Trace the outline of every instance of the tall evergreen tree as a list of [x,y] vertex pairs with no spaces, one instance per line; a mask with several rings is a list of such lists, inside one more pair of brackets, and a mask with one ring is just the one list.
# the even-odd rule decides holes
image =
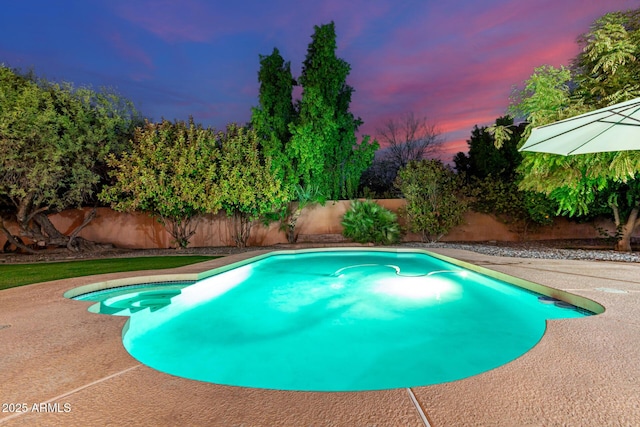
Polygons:
[[302,98],[298,105],[299,116],[296,122],[291,125],[292,137],[290,147],[291,156],[297,160],[298,173],[303,185],[317,185],[323,193],[334,199],[355,197],[361,173],[372,163],[374,153],[378,146],[376,141],[370,142],[368,135],[358,144],[355,133],[363,122],[349,111],[349,107],[354,89],[345,82],[350,70],[350,64],[336,56],[336,38],[334,22],[320,26],[316,26],[309,46],[299,82],[303,89]]
[[295,164],[289,155],[288,145],[291,138],[289,126],[294,120],[296,113],[292,99],[292,92],[295,81],[292,76],[289,62],[285,62],[278,49],[274,48],[273,52],[269,55],[260,55],[260,69],[258,75],[258,79],[260,83],[259,96],[259,106],[252,109],[252,126],[261,141],[261,148],[264,155],[272,158],[272,167],[277,177],[283,181],[287,187],[298,183],[294,172]]

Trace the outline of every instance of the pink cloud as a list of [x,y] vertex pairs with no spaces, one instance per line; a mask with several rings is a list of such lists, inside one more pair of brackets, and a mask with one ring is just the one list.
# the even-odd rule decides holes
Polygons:
[[202,42],[209,41],[224,22],[207,3],[194,0],[182,0],[178,2],[170,0],[144,0],[136,2],[121,2],[116,7],[118,13],[126,20],[135,24],[168,42],[180,42],[185,41]]
[[[351,110],[366,121],[361,132],[375,135],[375,129],[387,119],[409,111],[425,116],[440,127],[452,152],[466,151],[463,134],[469,135],[474,125],[487,125],[506,112],[512,87],[523,83],[536,67],[547,64],[557,66],[565,64],[578,52],[576,37],[587,29],[592,20],[607,11],[634,6],[635,0],[612,0],[605,2],[538,0],[531,2],[476,2],[456,0],[449,2],[418,2],[408,5],[386,1],[353,1],[329,0],[314,3],[277,0],[253,3],[251,13],[242,13],[247,6],[234,3],[213,6],[205,1],[191,0],[181,2],[144,0],[117,4],[119,16],[168,42],[206,42],[232,34],[258,33],[279,48],[285,59],[290,61],[295,76],[303,59],[314,26],[335,20],[338,37],[338,54],[353,66],[348,82],[356,89]],[[232,78],[224,84],[243,98],[255,97],[252,104],[257,103],[257,84],[256,80],[236,82]],[[198,108],[202,118],[217,117],[226,109],[219,105],[210,110]],[[233,99],[226,110],[236,109]]]
[[[459,135],[470,132],[474,125],[489,125],[506,112],[512,87],[522,85],[536,67],[543,65],[566,66],[579,50],[576,40],[577,36],[588,29],[589,23],[612,7],[591,4],[577,9],[574,1],[560,7],[554,2],[549,2],[549,9],[538,3],[512,2],[500,5],[500,10],[470,6],[469,10],[462,9],[454,15],[446,15],[438,9],[438,5],[416,12],[416,16],[429,15],[430,26],[416,26],[409,22],[391,34],[384,45],[367,57],[360,58],[365,70],[354,75],[353,85],[358,90],[354,97],[353,109],[366,119],[361,131],[374,135],[378,124],[407,110],[420,115],[425,115],[439,125],[445,137],[457,135],[446,143],[449,152],[466,151],[466,143]],[[544,10],[555,10],[551,16]]]
[[[116,50],[119,55],[127,60],[127,61],[138,64],[142,64],[146,69],[154,69],[153,59],[144,50],[138,47],[131,41],[125,41],[119,32],[113,32],[108,37],[109,42]],[[130,74],[137,80],[134,76],[141,78],[147,74],[138,72]]]

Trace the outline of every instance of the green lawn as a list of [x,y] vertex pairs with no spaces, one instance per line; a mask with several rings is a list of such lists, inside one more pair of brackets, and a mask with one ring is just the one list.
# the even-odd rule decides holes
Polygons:
[[143,270],[173,268],[192,264],[218,258],[220,256],[156,256],[154,257],[116,258],[59,262],[24,264],[14,264],[0,265],[0,290],[30,284],[54,280],[99,274]]

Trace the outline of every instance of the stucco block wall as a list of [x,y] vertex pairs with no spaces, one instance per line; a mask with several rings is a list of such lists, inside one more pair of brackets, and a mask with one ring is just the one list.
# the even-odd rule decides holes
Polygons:
[[[84,238],[98,242],[111,243],[118,247],[127,248],[167,248],[172,246],[171,237],[160,223],[145,213],[120,213],[107,208],[97,208],[97,217],[79,234]],[[443,241],[516,241],[521,240],[525,237],[511,226],[500,221],[490,215],[474,212],[467,212],[463,223],[441,239]],[[329,201],[323,206],[313,206],[304,210],[298,222],[298,233],[307,241],[313,241],[315,236],[334,235],[338,237],[342,233],[341,218],[350,206],[350,201]],[[533,228],[527,232],[526,239],[531,240],[583,238],[596,238],[601,237],[595,226],[613,231],[613,224],[607,220],[580,224],[558,217],[553,225]],[[221,212],[215,215],[208,215],[198,220],[196,233],[189,242],[192,247],[233,245],[231,219]],[[267,227],[257,223],[252,229],[249,246],[266,246],[287,242],[284,232],[279,230],[279,225],[274,223]],[[90,208],[68,210],[51,216],[51,220],[61,232],[69,233],[82,223]],[[396,213],[406,202],[402,199],[383,199],[376,202]],[[420,235],[409,234],[404,237],[405,241],[420,241]],[[16,233],[17,225],[9,223],[9,229]],[[4,244],[6,240],[3,235],[0,239],[0,244]]]

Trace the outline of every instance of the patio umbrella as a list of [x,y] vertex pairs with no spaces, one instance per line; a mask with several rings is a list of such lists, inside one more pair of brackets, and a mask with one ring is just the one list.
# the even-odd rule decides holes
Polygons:
[[640,97],[636,99],[624,102],[543,126],[534,128],[530,136],[519,151],[525,151],[540,152],[567,155],[628,150],[640,150]]

